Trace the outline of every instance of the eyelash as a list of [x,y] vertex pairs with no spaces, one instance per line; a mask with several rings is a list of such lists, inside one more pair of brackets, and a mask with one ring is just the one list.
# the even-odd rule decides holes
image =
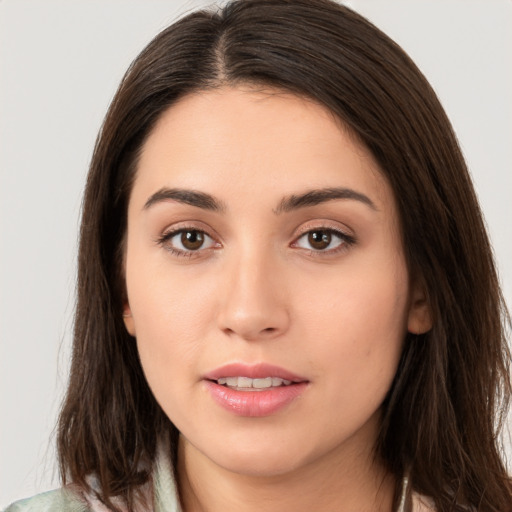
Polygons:
[[[334,227],[323,225],[308,228],[301,232],[291,245],[292,247],[296,247],[298,242],[304,237],[310,233],[319,232],[327,233],[340,239],[340,244],[336,247],[330,250],[308,249],[302,248],[307,254],[316,257],[327,257],[336,255],[343,251],[347,250],[356,243],[356,238]],[[185,250],[177,249],[168,243],[176,236],[183,233],[190,232],[201,233],[214,241],[214,238],[205,231],[192,226],[185,226],[162,234],[156,241],[160,245],[166,250],[174,256],[190,258],[199,255],[200,252],[214,248],[210,247],[204,249],[200,248],[197,250]]]

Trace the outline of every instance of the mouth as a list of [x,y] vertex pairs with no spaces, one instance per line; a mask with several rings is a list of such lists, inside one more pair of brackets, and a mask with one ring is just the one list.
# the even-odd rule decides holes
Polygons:
[[277,377],[252,378],[243,376],[233,376],[231,377],[222,377],[213,381],[220,385],[236,391],[262,391],[291,385],[293,381]]
[[310,383],[308,379],[299,376],[283,368],[265,363],[253,365],[234,363],[218,368],[203,376],[203,380],[210,395],[216,403],[229,412],[239,416],[254,417],[269,416],[283,410],[300,396],[307,392]]
[[250,391],[255,391],[288,386],[299,383],[305,383],[309,380],[284,368],[274,365],[266,363],[249,364],[243,363],[230,363],[217,368],[203,376],[204,379],[229,388]]

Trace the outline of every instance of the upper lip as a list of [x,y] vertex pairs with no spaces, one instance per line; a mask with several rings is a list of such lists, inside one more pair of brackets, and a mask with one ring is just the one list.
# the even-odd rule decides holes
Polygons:
[[264,363],[251,364],[239,363],[229,363],[213,370],[205,374],[203,378],[207,380],[217,380],[223,377],[236,377],[241,376],[253,379],[271,377],[275,377],[295,382],[307,382],[307,379],[281,367],[275,365]]

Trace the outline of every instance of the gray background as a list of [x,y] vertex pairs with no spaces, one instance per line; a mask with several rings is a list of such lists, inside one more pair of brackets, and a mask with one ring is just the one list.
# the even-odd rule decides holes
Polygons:
[[[207,2],[174,0],[0,0],[0,420],[0,508],[13,500],[57,486],[52,431],[67,376],[72,322],[77,229],[82,187],[95,138],[103,116],[125,69],[147,42],[177,16]],[[470,167],[490,231],[506,295],[512,304],[512,171],[512,2],[508,0],[354,0],[346,2],[378,25],[406,49],[433,84],[454,124]]]

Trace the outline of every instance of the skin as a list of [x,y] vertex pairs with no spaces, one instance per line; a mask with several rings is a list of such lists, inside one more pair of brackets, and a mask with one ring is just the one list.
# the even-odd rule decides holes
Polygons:
[[[178,474],[184,511],[299,511],[390,510],[395,482],[372,452],[380,421],[380,406],[394,378],[406,331],[420,333],[430,328],[430,317],[422,289],[410,281],[401,243],[398,217],[392,191],[369,152],[324,107],[289,93],[245,87],[225,87],[184,97],[163,114],[143,148],[129,204],[125,267],[127,294],[125,325],[136,340],[146,378],[159,404],[181,432]],[[230,362],[275,364],[308,379],[308,386],[300,396],[274,414],[258,418],[240,417],[220,407],[205,389],[203,374]],[[372,205],[355,198],[334,199],[276,214],[284,197],[333,187],[348,188],[368,198]],[[222,211],[209,210],[170,199],[160,200],[153,195],[165,188],[189,189],[209,194],[224,206]],[[180,235],[161,241],[162,236],[181,228],[200,230],[208,235],[200,248],[178,256],[171,251],[183,247]],[[317,230],[332,237],[327,249],[312,247],[308,232]],[[341,238],[328,230],[338,230],[351,238]]]

